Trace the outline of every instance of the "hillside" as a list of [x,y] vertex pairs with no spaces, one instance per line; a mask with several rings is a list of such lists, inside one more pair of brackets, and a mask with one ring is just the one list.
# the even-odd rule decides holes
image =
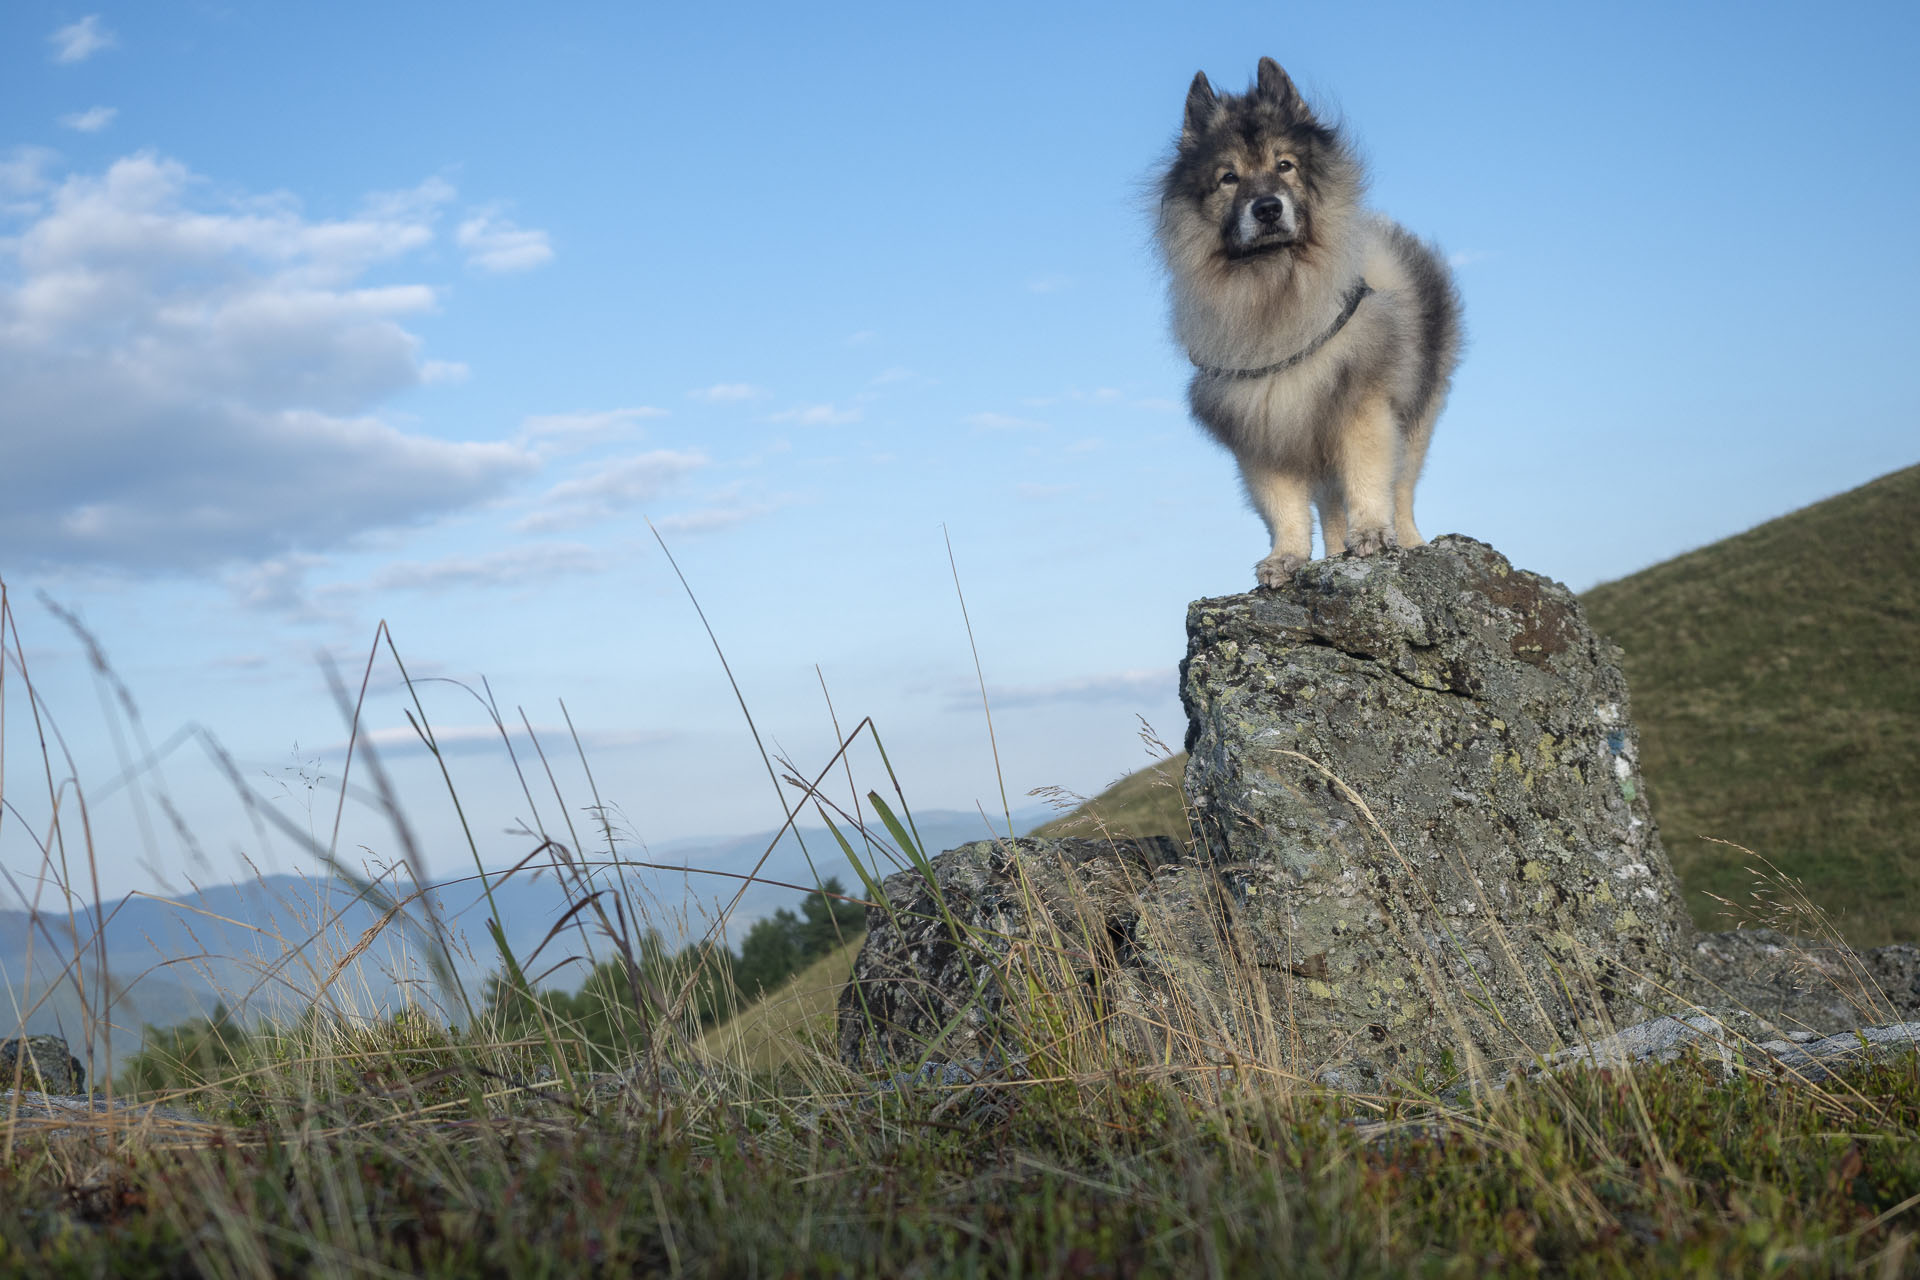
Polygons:
[[772,991],[702,1037],[700,1051],[762,1073],[805,1059],[810,1047],[831,1043],[837,1003],[842,988],[846,986],[864,936],[858,936],[810,965],[776,990]]
[[1183,751],[1123,777],[1095,797],[1075,809],[1034,828],[1029,834],[1036,836],[1097,838],[1103,834],[1134,837],[1166,835],[1184,842],[1192,839],[1182,806],[1181,787],[1187,756]]
[[1743,844],[1800,881],[1851,942],[1865,946],[1920,937],[1920,609],[1920,472],[1917,465],[1586,593],[1582,599],[1596,628],[1622,647],[1643,743],[1643,766],[1662,834],[1697,920],[1723,927],[1723,910],[1707,893],[1745,901],[1751,888],[1748,855],[1703,839],[1710,836]]
[[[1588,592],[1581,598],[1596,629],[1623,648],[1653,808],[1694,917],[1705,928],[1731,928],[1724,906],[1710,895],[1750,902],[1754,859],[1709,837],[1740,843],[1796,879],[1851,943],[1867,946],[1920,938],[1920,467],[1913,467]],[[1098,813],[1115,833],[1186,835],[1177,785],[1186,757],[1178,756],[1125,777],[1077,811],[1036,829],[1046,835],[1093,833],[1087,813]]]

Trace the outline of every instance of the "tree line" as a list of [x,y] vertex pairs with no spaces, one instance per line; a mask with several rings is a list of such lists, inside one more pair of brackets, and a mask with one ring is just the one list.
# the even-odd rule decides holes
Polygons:
[[[556,1037],[582,1060],[628,1052],[643,1045],[649,1027],[670,1010],[711,1028],[864,931],[865,907],[845,900],[841,881],[831,877],[793,909],[783,907],[750,925],[737,950],[691,943],[674,950],[656,930],[646,930],[624,956],[598,962],[575,989],[525,990],[498,973],[487,978],[477,1013],[491,1036],[503,1039]],[[196,1087],[230,1079],[258,1064],[287,1056],[289,1041],[318,1040],[317,1013],[293,1028],[245,1024],[222,1002],[208,1015],[165,1027],[144,1027],[141,1046],[119,1072],[119,1088],[135,1092]]]

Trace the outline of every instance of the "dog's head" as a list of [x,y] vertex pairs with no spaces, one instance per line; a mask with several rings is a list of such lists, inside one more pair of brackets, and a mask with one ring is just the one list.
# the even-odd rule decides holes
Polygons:
[[[1335,130],[1317,119],[1282,68],[1270,58],[1261,58],[1254,87],[1244,95],[1217,95],[1204,73],[1197,73],[1189,90],[1178,149],[1162,188],[1163,210],[1171,205],[1218,228],[1218,251],[1231,261],[1306,251],[1316,243],[1317,218],[1335,204],[1344,207],[1359,181],[1358,167]],[[1329,201],[1330,192],[1344,197]]]

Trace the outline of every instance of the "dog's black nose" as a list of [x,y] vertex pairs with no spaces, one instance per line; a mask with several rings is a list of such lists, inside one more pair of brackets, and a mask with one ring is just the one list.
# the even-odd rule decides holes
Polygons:
[[1258,221],[1269,226],[1279,222],[1284,215],[1284,202],[1274,195],[1265,195],[1254,200],[1251,206],[1251,212]]

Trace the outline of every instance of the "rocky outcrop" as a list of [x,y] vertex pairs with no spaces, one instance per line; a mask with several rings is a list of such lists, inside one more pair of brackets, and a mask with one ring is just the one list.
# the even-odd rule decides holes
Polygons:
[[1235,907],[1235,930],[1288,1018],[1301,1065],[1341,1079],[1376,1081],[1473,1050],[1494,1059],[1544,1050],[1673,1007],[1677,957],[1690,945],[1692,932],[1647,804],[1625,681],[1613,651],[1586,626],[1576,598],[1558,583],[1511,567],[1492,547],[1453,535],[1423,548],[1309,564],[1285,589],[1194,603],[1181,691],[1189,714],[1187,790],[1209,858]]
[[1799,1031],[1784,1039],[1762,1039],[1755,1019],[1747,1011],[1724,1009],[1717,1014],[1702,1012],[1683,1017],[1663,1017],[1548,1055],[1520,1073],[1529,1076],[1580,1069],[1614,1069],[1674,1061],[1690,1055],[1714,1069],[1724,1079],[1749,1071],[1814,1083],[1920,1051],[1920,1021],[1861,1027],[1829,1036]]
[[1859,951],[1832,941],[1798,938],[1765,928],[1701,934],[1686,959],[1685,979],[1690,997],[1701,1006],[1723,1006],[1746,1011],[1784,1034],[1826,1034],[1879,1022],[1920,1019],[1920,947],[1904,943]]
[[85,1092],[86,1071],[62,1037],[48,1034],[0,1040],[0,1089],[12,1089],[18,1072],[22,1090],[55,1095],[79,1095]]
[[[868,911],[868,934],[837,1008],[841,1059],[864,1070],[911,1066],[923,1061],[998,1060],[1047,1049],[1030,1029],[1119,1001],[1138,1012],[1145,984],[1165,964],[1192,964],[1219,948],[1202,935],[1215,932],[1211,876],[1170,841],[1020,840],[975,842],[937,856],[931,881],[912,870],[892,874],[883,884],[885,903]],[[1064,1003],[1051,1020],[1045,1010],[1013,1009],[1012,1003],[1041,992]],[[1132,1026],[1114,1025],[1123,1037]]]
[[1092,1048],[1152,1061],[1255,1061],[1296,1076],[1362,1088],[1474,1070],[1478,1079],[1666,1015],[1738,1006],[1759,1017],[1749,1040],[1920,1017],[1920,951],[1820,954],[1769,934],[1695,935],[1646,802],[1627,690],[1614,650],[1585,624],[1578,602],[1561,584],[1514,568],[1489,546],[1456,535],[1425,547],[1310,563],[1283,588],[1193,603],[1180,688],[1189,718],[1186,792],[1198,839],[1187,849],[1166,841],[1022,840],[975,843],[934,858],[932,879],[907,871],[888,879],[839,1011],[840,1055],[859,1069],[909,1069],[924,1061],[1020,1062]]

